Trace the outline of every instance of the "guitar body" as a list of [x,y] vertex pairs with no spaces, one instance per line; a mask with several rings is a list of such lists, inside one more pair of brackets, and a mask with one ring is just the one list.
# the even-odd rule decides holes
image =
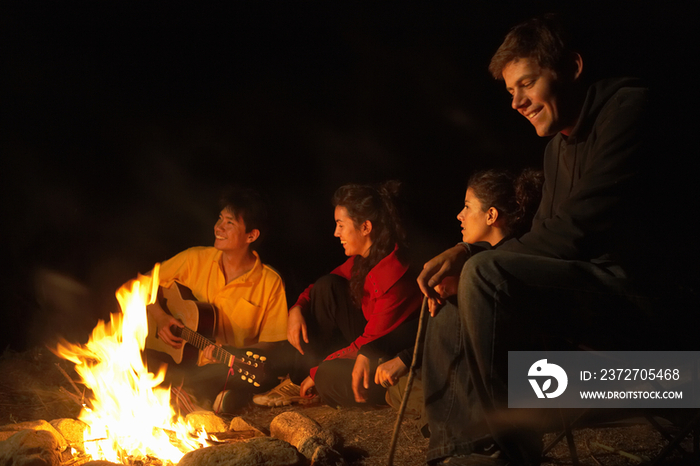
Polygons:
[[[173,283],[169,288],[161,288],[162,296],[159,292],[159,302],[162,308],[189,328],[209,339],[213,339],[216,322],[216,310],[212,304],[196,301],[191,291],[186,287],[178,283]],[[183,344],[181,348],[177,349],[165,343],[157,337],[157,329],[155,323],[148,312],[148,335],[146,341],[146,347],[170,355],[176,363],[180,364],[183,360],[196,360],[199,349],[189,344]]]
[[197,360],[199,350],[203,350],[211,345],[215,345],[213,352],[214,359],[230,366],[230,374],[234,374],[240,380],[258,387],[265,377],[264,366],[266,358],[250,351],[230,347],[226,349],[215,344],[213,336],[216,326],[216,310],[213,305],[197,301],[193,295],[190,289],[179,283],[175,283],[169,287],[159,289],[158,301],[162,308],[184,324],[184,329],[173,325],[170,330],[176,337],[181,337],[184,341],[181,349],[176,349],[160,340],[157,336],[157,325],[148,312],[148,335],[146,339],[146,348],[165,353],[171,356],[175,363],[179,364],[184,360]]

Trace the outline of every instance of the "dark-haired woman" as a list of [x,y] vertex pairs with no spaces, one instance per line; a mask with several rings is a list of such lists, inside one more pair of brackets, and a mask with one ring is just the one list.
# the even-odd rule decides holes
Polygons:
[[[503,242],[512,237],[517,237],[528,231],[540,200],[544,174],[538,170],[526,168],[517,176],[508,171],[491,169],[474,173],[469,179],[465,196],[464,207],[456,217],[460,221],[463,242],[472,244],[479,243],[490,248],[496,248]],[[447,277],[435,288],[442,297],[456,294],[457,277]],[[436,303],[430,302],[432,312]]]
[[374,374],[368,364],[357,368],[356,357],[364,345],[391,332],[404,322],[415,317],[422,301],[422,296],[407,261],[405,235],[396,204],[399,183],[387,182],[377,187],[353,184],[343,186],[336,191],[333,198],[336,226],[334,235],[339,239],[349,259],[329,274],[320,278],[303,292],[289,312],[287,340],[299,351],[298,365],[304,377],[294,375],[272,391],[254,398],[254,403],[262,405],[279,405],[310,398],[317,394],[332,407],[359,402],[384,403],[384,389],[372,383]]
[[540,199],[543,180],[542,172],[532,169],[525,169],[517,177],[507,171],[489,170],[478,172],[469,178],[464,205],[457,218],[462,224],[463,241],[469,243],[486,242],[495,248],[506,238],[519,236],[528,230]]
[[[475,173],[469,178],[463,208],[457,216],[461,226],[462,240],[467,243],[480,243],[486,247],[497,248],[506,239],[524,234],[529,228],[540,201],[543,178],[542,172],[534,169],[525,169],[517,176],[508,171],[491,169]],[[416,322],[407,322],[393,333],[371,343],[363,351],[395,351],[402,342],[405,348],[395,357],[380,365],[375,372],[375,383],[385,386],[392,387],[398,384],[401,377],[407,373],[410,365],[417,327]],[[444,299],[457,294],[458,277],[448,277],[434,288]],[[388,401],[397,408],[403,394],[404,383],[389,390]],[[422,391],[418,387],[414,390],[420,400],[409,402],[409,410],[417,411],[416,416],[420,415],[422,400]],[[440,303],[430,300],[429,305],[432,313]]]

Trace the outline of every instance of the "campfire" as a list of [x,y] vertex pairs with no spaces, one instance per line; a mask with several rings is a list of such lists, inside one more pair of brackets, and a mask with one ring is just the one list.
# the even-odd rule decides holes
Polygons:
[[[46,361],[51,367],[42,365],[41,370],[72,384],[72,394],[57,383],[55,392],[63,402],[77,403],[82,407],[77,422],[74,407],[63,408],[50,420],[29,420],[28,416],[0,427],[0,463],[5,464],[28,464],[33,460],[56,466],[72,466],[112,463],[143,466],[221,464],[253,464],[263,462],[288,466],[345,466],[343,439],[331,428],[321,426],[313,417],[331,426],[340,426],[358,443],[372,448],[374,461],[384,463],[383,457],[394,416],[392,410],[358,409],[338,411],[319,404],[270,409],[256,409],[231,419],[221,417],[210,411],[192,412],[185,419],[171,408],[169,388],[161,386],[166,372],[149,373],[143,362],[142,355],[148,329],[146,306],[155,299],[158,281],[158,266],[151,277],[140,276],[121,289],[117,296],[122,311],[111,315],[109,321],[98,323],[86,344],[78,345],[63,341],[51,351],[75,367],[70,374],[53,362]],[[424,440],[417,431],[404,433],[415,437],[404,457],[414,459],[421,456]],[[37,355],[32,352],[30,360],[8,359],[11,368],[34,367]],[[22,387],[13,393],[26,393],[26,379],[9,374]]]
[[141,355],[148,331],[146,305],[155,301],[158,287],[158,264],[150,276],[140,276],[119,290],[116,296],[123,312],[110,315],[110,322],[99,321],[86,345],[76,345],[62,341],[53,352],[75,364],[75,370],[92,394],[84,403],[79,419],[88,425],[84,433],[85,450],[93,459],[128,464],[128,457],[157,458],[162,461],[176,463],[188,452],[206,445],[207,434],[202,427],[188,425],[172,408],[170,402],[170,390],[160,386],[165,374],[163,368],[156,374],[150,373],[145,366]]

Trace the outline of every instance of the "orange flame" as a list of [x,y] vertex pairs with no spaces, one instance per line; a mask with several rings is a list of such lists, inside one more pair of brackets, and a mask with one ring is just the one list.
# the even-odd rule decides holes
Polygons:
[[[96,460],[123,462],[124,456],[151,456],[177,463],[186,452],[201,447],[200,443],[192,440],[187,431],[193,431],[170,407],[170,390],[159,386],[165,375],[163,368],[155,376],[146,369],[141,355],[148,331],[146,305],[154,302],[157,297],[159,264],[155,265],[152,277],[140,275],[119,289],[116,293],[122,312],[111,314],[109,324],[99,320],[86,346],[74,345],[62,340],[54,352],[58,355],[74,363],[76,371],[93,396],[84,407],[79,418],[89,426],[84,435],[86,451]],[[168,433],[177,437],[179,447],[174,446]]]

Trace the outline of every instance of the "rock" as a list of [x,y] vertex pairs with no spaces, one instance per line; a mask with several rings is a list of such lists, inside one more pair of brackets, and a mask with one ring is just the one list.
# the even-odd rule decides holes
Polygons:
[[0,443],[0,464],[4,466],[57,466],[61,464],[60,446],[56,436],[49,431],[41,429],[42,430],[23,430],[14,434],[12,437]]
[[335,450],[325,445],[319,445],[315,450],[311,457],[311,466],[345,466],[346,463],[343,457]]
[[186,453],[177,466],[302,466],[308,461],[296,449],[284,441],[267,437],[249,439],[248,441],[205,448]]
[[186,416],[185,421],[197,430],[203,427],[208,432],[222,432],[227,430],[227,426],[224,420],[211,411],[194,411]]
[[275,417],[271,423],[270,430],[273,437],[287,441],[316,466],[340,466],[345,465],[345,461],[337,450],[341,445],[340,439],[332,432],[321,427],[316,421],[296,412],[285,412]]
[[50,425],[56,429],[65,439],[70,446],[82,453],[85,452],[83,443],[84,437],[84,432],[88,425],[82,421],[66,418],[50,421]]
[[241,432],[242,431],[250,431],[254,432],[254,436],[257,437],[268,436],[270,432],[266,432],[266,429],[260,426],[253,425],[250,421],[242,417],[234,417],[231,421],[229,425],[229,431]]
[[328,446],[333,449],[338,449],[341,445],[340,438],[332,432],[322,427],[314,420],[300,413],[289,411],[276,416],[272,421],[270,425],[270,431],[272,436],[286,441],[298,448],[303,443],[310,438],[316,438],[319,442]]
[[292,411],[288,411],[275,417],[270,424],[270,435],[288,442],[298,448],[303,443],[310,438],[315,438],[321,443],[325,444],[336,450],[342,445],[339,437],[329,430],[323,428],[320,424],[309,417],[303,415]]
[[8,424],[0,427],[0,440],[4,440],[9,438],[16,433],[23,430],[46,431],[50,433],[55,438],[61,452],[67,448],[68,444],[67,440],[50,424],[42,419],[37,421],[31,421],[14,424]]

